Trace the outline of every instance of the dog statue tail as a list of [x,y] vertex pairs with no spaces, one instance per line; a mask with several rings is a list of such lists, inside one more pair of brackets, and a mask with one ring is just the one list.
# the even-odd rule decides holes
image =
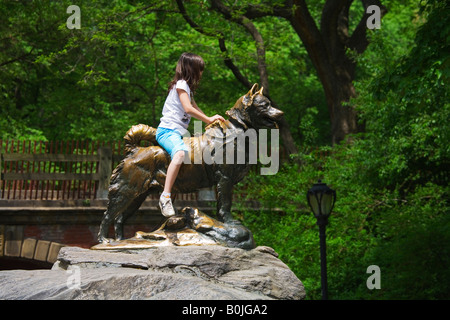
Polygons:
[[128,131],[124,137],[125,143],[125,151],[127,155],[135,149],[135,148],[140,146],[141,141],[146,140],[144,141],[149,141],[153,145],[158,145],[156,138],[156,129],[147,125],[143,124],[139,124],[131,127]]

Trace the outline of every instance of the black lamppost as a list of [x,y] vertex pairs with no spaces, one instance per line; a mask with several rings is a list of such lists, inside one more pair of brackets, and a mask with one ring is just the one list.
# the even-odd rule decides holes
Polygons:
[[336,200],[336,192],[330,188],[319,180],[318,183],[314,184],[311,189],[307,193],[307,197],[308,203],[317,219],[317,225],[319,226],[320,248],[321,273],[322,300],[328,300],[327,277],[326,248],[326,240],[325,231],[329,216]]

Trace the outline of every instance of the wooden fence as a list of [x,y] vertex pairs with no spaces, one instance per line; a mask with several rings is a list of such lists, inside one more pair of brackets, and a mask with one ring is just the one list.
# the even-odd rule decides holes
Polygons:
[[107,143],[88,141],[42,142],[32,141],[0,141],[0,171],[1,175],[0,186],[0,199],[27,199],[34,200],[85,199],[106,198],[109,180],[113,167],[124,157],[120,142]]
[[[110,142],[88,141],[61,141],[53,142],[0,140],[0,200],[66,200],[103,199],[107,198],[110,177],[113,169],[124,158],[123,141]],[[181,194],[177,198],[183,200],[198,200],[198,193]],[[149,198],[156,198],[156,195],[150,195]]]

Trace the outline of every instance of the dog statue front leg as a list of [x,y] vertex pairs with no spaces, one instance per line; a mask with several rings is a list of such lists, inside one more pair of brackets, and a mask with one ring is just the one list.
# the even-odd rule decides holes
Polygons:
[[99,243],[107,243],[111,242],[112,239],[108,239],[107,237],[108,235],[109,227],[113,220],[113,217],[111,213],[107,210],[104,213],[103,219],[102,219],[100,227],[97,238]]
[[221,176],[217,185],[217,210],[218,220],[225,223],[228,223],[232,221],[231,209],[232,203],[232,196],[233,184],[230,178],[221,174]]

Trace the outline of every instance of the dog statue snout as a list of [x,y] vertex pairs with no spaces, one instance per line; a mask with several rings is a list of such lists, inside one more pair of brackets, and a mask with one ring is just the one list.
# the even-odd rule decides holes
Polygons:
[[272,107],[269,114],[270,114],[270,116],[276,121],[280,121],[284,114],[284,112],[276,108]]

